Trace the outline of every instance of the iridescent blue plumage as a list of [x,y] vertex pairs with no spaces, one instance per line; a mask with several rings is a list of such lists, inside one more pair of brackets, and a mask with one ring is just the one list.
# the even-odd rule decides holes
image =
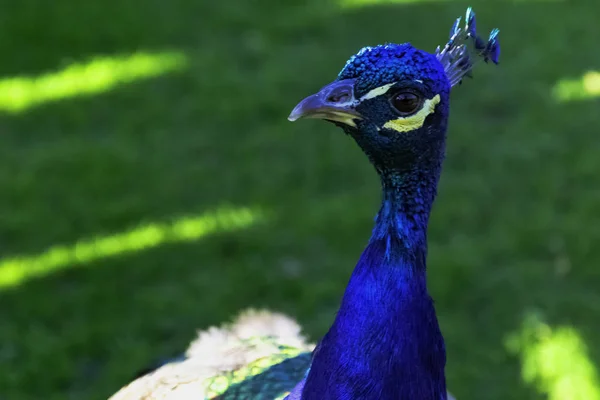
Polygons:
[[[382,203],[371,238],[351,277],[333,325],[316,348],[308,376],[290,395],[289,400],[352,400],[356,399],[443,400],[447,398],[444,369],[446,360],[444,340],[439,328],[433,303],[428,293],[426,281],[427,227],[432,206],[435,199],[444,156],[450,89],[469,73],[475,62],[473,56],[497,62],[499,49],[496,30],[486,45],[476,34],[475,15],[469,8],[464,30],[458,27],[460,19],[452,26],[450,39],[442,51],[431,54],[407,44],[390,44],[363,48],[349,60],[338,76],[338,80],[302,102],[292,113],[291,120],[306,115],[332,121],[355,139],[376,169],[382,182]],[[477,47],[474,52],[466,45],[470,43]],[[352,97],[347,93],[350,85],[353,89]]]
[[[444,151],[450,87],[442,65],[434,55],[415,48],[409,44],[389,44],[363,49],[348,62],[337,78],[341,81],[354,80],[355,98],[369,97],[354,106],[361,116],[355,127],[345,125],[346,132],[352,136],[367,155],[378,172],[383,185],[383,198],[371,239],[352,275],[334,324],[318,346],[302,394],[302,400],[400,399],[440,400],[446,398],[444,371],[445,361],[444,343],[438,325],[433,304],[426,287],[426,229],[439,178]],[[366,95],[389,85],[392,92],[408,90],[417,93],[425,99],[438,99],[433,111],[421,124],[405,132],[396,132],[386,124],[400,117],[390,105],[390,94],[386,92],[373,97]]]
[[466,27],[467,34],[471,37],[477,37],[476,30],[476,24],[475,15],[471,7],[467,8],[465,19],[466,21]]
[[500,31],[497,29],[493,29],[490,34],[489,37],[484,54],[486,54],[486,58],[484,59],[487,63],[487,57],[491,60],[496,64],[498,63],[500,52],[500,48],[498,36]]
[[[499,63],[500,47],[498,37],[499,33],[499,29],[493,29],[490,34],[487,42],[482,39],[476,32],[476,19],[474,11],[469,7],[466,12],[464,29],[459,28],[461,18],[457,19],[450,32],[450,37],[443,49],[437,48],[436,55],[444,67],[447,76],[452,86],[459,84],[464,76],[470,77],[472,68],[478,60],[482,60],[487,63],[490,59],[495,64]],[[473,51],[469,48],[473,46]]]
[[450,31],[450,33],[449,37],[451,38],[458,33],[459,30],[459,26],[461,21],[461,17],[457,18],[452,27]]
[[383,84],[393,82],[399,79],[411,80],[420,79],[428,79],[431,91],[437,93],[447,90],[447,81],[444,70],[431,54],[413,47],[409,42],[404,44],[388,44],[372,47],[365,47],[349,59],[344,67],[338,75],[338,80],[351,79],[356,79],[355,96],[360,97],[369,90]]
[[[446,133],[451,88],[468,75],[477,59],[497,63],[499,54],[498,30],[493,30],[487,43],[476,34],[475,14],[468,8],[465,29],[460,28],[460,19],[452,26],[448,43],[433,54],[415,48],[410,44],[389,44],[363,48],[347,62],[334,81],[298,104],[288,118],[293,121],[303,117],[317,118],[333,122],[354,139],[376,169],[382,185],[382,201],[370,239],[352,274],[333,324],[310,357],[309,346],[297,338],[298,330],[293,328],[289,334],[278,333],[276,342],[269,340],[269,335],[249,342],[231,334],[239,328],[225,329],[219,335],[232,338],[244,359],[256,360],[242,365],[234,364],[207,370],[205,356],[211,353],[212,338],[190,352],[186,361],[170,365],[175,372],[170,372],[166,366],[153,373],[157,379],[150,377],[114,400],[125,400],[128,393],[138,393],[140,387],[153,399],[170,397],[155,395],[189,384],[191,379],[184,374],[191,369],[196,377],[190,393],[201,399],[254,400],[279,399],[295,386],[287,400],[447,400],[445,373],[446,353],[433,302],[427,291],[426,261],[427,253],[427,229],[445,154]],[[256,348],[261,348],[262,358],[254,358]],[[229,357],[230,351],[223,351],[218,356]],[[227,349],[227,340],[220,342]],[[287,344],[292,339],[294,346]]]

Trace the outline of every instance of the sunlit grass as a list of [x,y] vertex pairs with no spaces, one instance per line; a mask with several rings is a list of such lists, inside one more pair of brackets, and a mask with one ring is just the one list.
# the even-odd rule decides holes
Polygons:
[[556,99],[560,101],[568,101],[588,99],[596,97],[600,97],[600,71],[589,71],[581,77],[576,79],[565,79],[558,82],[554,88],[553,94]]
[[183,217],[170,223],[154,223],[143,225],[131,230],[117,234],[79,241],[71,245],[53,247],[40,254],[31,256],[14,257],[0,261],[0,288],[17,285],[31,278],[46,275],[54,271],[121,254],[136,252],[155,247],[165,243],[193,241],[213,233],[233,230],[247,227],[257,222],[262,218],[259,212],[244,208],[239,209],[224,209],[198,216]]
[[122,84],[158,76],[170,72],[183,69],[187,64],[187,57],[182,52],[140,53],[125,56],[97,57],[88,62],[72,64],[61,70],[34,77],[11,77],[0,80],[0,111],[16,113],[43,103],[71,97],[98,94],[112,89]]
[[520,355],[522,366],[522,377],[525,382],[535,386],[540,393],[547,395],[549,400],[600,400],[600,388],[597,371],[595,367],[588,357],[586,346],[580,335],[574,328],[567,326],[552,328],[533,315],[527,318],[523,324],[521,331],[510,336],[507,341],[507,346],[511,351]]

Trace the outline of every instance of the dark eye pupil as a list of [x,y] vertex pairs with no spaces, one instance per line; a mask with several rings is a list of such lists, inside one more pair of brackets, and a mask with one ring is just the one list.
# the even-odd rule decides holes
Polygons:
[[416,94],[408,92],[404,92],[398,94],[393,98],[392,103],[395,108],[401,113],[411,113],[416,111],[420,103],[420,99]]

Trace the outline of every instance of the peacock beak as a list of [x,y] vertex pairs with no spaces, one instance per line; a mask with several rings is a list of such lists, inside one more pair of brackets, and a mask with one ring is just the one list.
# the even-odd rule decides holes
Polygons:
[[355,121],[363,118],[355,109],[357,102],[354,96],[354,79],[343,80],[335,81],[321,89],[318,93],[309,96],[300,102],[293,110],[288,118],[289,121],[295,121],[301,118],[312,118],[321,119],[343,123],[352,127],[356,127]]

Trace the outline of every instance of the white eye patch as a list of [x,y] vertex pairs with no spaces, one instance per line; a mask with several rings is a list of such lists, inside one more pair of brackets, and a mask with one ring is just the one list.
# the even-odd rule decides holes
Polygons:
[[377,88],[373,89],[364,95],[359,99],[359,103],[365,100],[371,99],[384,94],[392,87],[397,83],[395,82],[393,83],[387,84]]

